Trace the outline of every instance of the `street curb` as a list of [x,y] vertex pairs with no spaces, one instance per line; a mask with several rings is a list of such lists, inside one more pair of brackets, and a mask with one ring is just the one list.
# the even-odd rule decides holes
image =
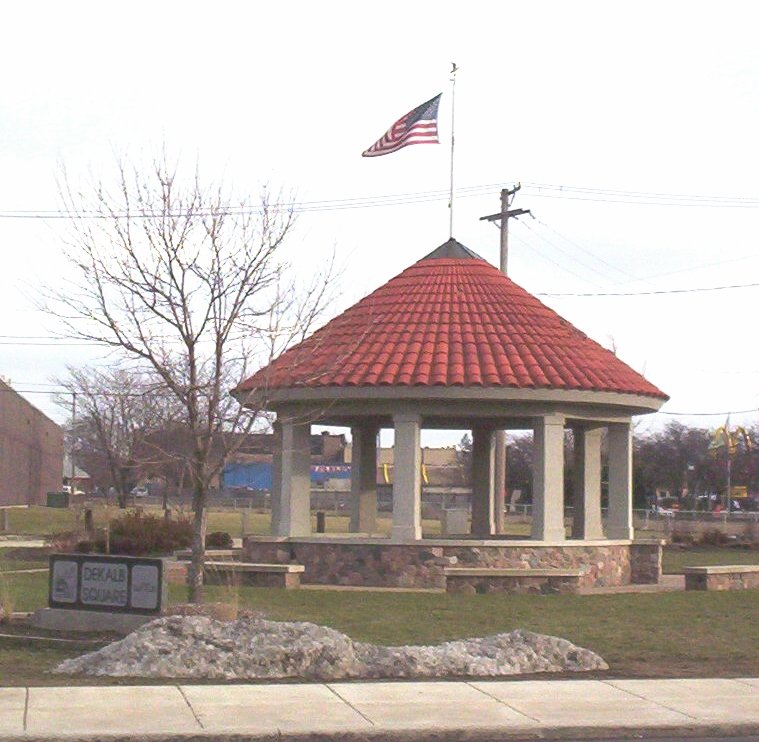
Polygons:
[[612,726],[579,726],[555,728],[515,727],[445,727],[389,728],[361,731],[268,732],[252,733],[239,732],[221,733],[217,731],[161,734],[127,733],[110,734],[0,735],[0,742],[133,742],[138,739],[142,742],[270,742],[493,742],[517,740],[567,740],[632,739],[669,737],[686,739],[759,736],[759,723],[744,724],[669,726],[616,727]]

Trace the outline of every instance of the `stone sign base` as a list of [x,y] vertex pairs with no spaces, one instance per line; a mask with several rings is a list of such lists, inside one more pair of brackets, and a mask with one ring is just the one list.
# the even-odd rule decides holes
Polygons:
[[244,541],[244,557],[247,561],[277,564],[298,563],[306,567],[300,579],[303,584],[446,589],[445,569],[450,567],[560,569],[583,569],[580,588],[636,584],[657,584],[661,575],[662,540],[634,541],[624,540],[545,542],[518,540],[426,539],[418,542],[398,543],[388,539],[324,536],[280,538],[249,536]]
[[123,613],[108,613],[110,612],[49,608],[43,608],[34,612],[29,620],[30,624],[36,628],[57,631],[84,632],[111,632],[121,634],[127,634],[148,622],[157,619],[156,615],[143,615]]

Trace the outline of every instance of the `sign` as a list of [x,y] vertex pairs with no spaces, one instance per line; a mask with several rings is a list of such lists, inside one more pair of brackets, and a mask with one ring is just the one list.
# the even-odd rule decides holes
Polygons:
[[165,586],[163,576],[163,565],[160,559],[113,556],[75,555],[54,555],[50,556],[49,607],[127,613],[150,614],[160,613],[164,599]]

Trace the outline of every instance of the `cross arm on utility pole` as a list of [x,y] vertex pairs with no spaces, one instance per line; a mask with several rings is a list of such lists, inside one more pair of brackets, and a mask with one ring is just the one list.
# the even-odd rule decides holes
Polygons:
[[531,211],[528,209],[514,209],[486,216],[480,217],[480,221],[495,221],[503,219],[505,217],[506,219],[527,214],[531,215]]
[[480,221],[500,222],[500,270],[507,275],[508,251],[508,223],[510,218],[514,218],[528,214],[532,216],[530,210],[509,208],[514,196],[521,188],[521,184],[518,184],[511,189],[502,189],[500,194],[501,206],[501,211],[497,213],[481,217]]

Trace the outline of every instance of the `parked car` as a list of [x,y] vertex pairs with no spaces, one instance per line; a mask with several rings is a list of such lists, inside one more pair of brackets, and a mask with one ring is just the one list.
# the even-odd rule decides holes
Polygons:
[[131,491],[131,495],[136,498],[144,498],[149,496],[149,490],[144,486],[135,486]]
[[680,510],[679,503],[676,498],[668,497],[662,497],[654,502],[651,507],[651,511],[654,515],[670,517],[674,516],[676,511]]

